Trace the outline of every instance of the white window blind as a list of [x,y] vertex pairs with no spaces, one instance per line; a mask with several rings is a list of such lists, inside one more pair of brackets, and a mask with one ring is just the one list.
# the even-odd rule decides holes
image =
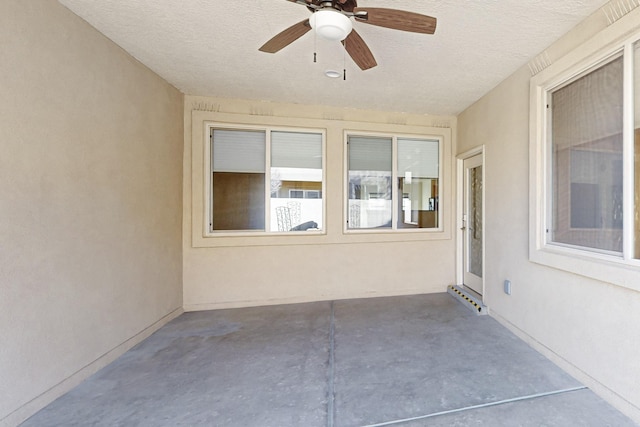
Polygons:
[[266,135],[264,131],[229,130],[215,129],[212,132],[213,141],[212,148],[212,164],[214,172],[258,173],[265,173]]
[[383,138],[359,136],[349,136],[348,140],[349,146],[349,171],[392,171],[392,138]]
[[439,142],[436,140],[426,140],[398,138],[398,174],[403,175],[407,172],[411,172],[413,177],[422,178],[438,178],[439,174],[438,165],[439,167]]
[[322,135],[317,133],[283,132],[275,131],[271,133],[271,166],[281,168],[293,168],[322,169]]

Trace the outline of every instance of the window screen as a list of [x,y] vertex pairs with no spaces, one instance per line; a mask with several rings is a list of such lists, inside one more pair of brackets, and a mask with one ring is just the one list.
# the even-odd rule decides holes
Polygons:
[[550,109],[552,140],[552,188],[553,196],[552,219],[553,228],[549,237],[552,242],[586,247],[606,251],[622,252],[623,177],[622,172],[623,140],[622,136],[623,84],[623,58],[618,57],[570,83],[550,93]]

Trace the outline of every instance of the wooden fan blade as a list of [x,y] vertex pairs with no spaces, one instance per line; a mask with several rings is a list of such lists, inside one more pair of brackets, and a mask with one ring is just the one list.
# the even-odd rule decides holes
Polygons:
[[416,13],[393,9],[383,8],[360,8],[356,7],[354,10],[354,16],[357,21],[387,28],[411,32],[427,34],[433,34],[436,28],[437,20],[436,18]]
[[270,53],[275,53],[287,46],[311,30],[308,18],[286,29],[275,36],[259,48],[260,51]]
[[370,50],[359,34],[354,30],[352,30],[347,38],[343,42],[345,49],[354,61],[362,70],[366,70],[375,67],[377,63]]

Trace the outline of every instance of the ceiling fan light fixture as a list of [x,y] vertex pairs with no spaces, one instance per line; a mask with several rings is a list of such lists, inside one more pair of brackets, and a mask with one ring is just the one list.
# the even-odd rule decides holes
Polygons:
[[336,10],[329,8],[318,10],[312,14],[309,20],[310,25],[316,32],[320,36],[326,39],[336,41],[344,40],[352,30],[352,23],[349,17]]

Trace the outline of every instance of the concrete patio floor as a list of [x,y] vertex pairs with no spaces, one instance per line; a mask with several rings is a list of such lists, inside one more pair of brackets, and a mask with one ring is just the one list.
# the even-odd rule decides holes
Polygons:
[[476,316],[447,293],[401,297],[380,298],[184,313],[92,377],[27,420],[22,426],[185,426],[336,427],[384,425],[397,426],[631,426],[635,424],[488,316]]

